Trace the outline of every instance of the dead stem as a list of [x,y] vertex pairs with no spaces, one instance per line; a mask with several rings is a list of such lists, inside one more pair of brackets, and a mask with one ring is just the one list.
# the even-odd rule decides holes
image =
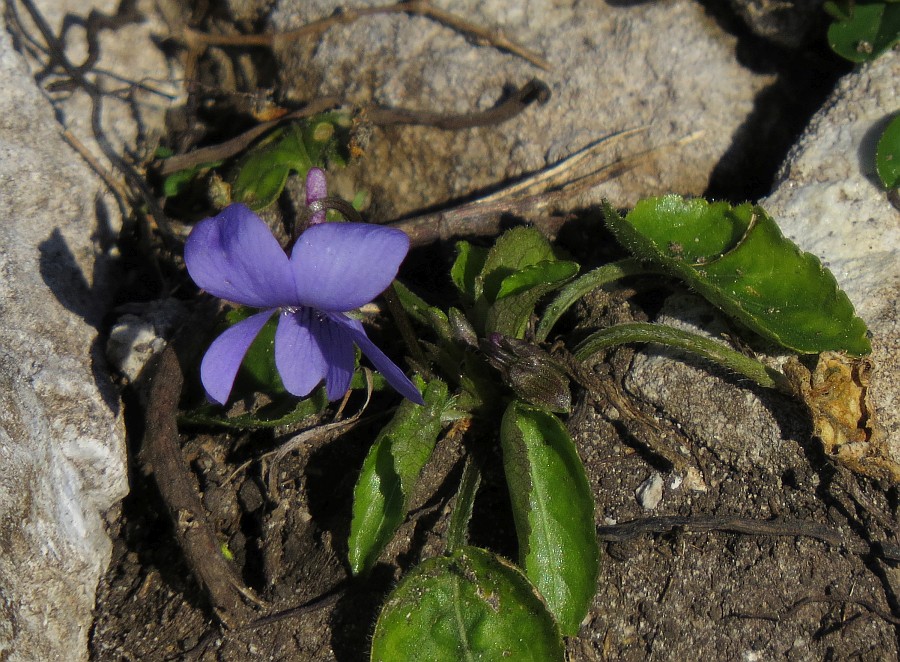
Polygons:
[[374,384],[371,370],[365,369],[367,388],[366,400],[357,412],[349,418],[303,430],[294,436],[274,450],[261,456],[258,460],[272,459],[267,471],[269,499],[278,502],[278,470],[281,460],[290,452],[300,450],[306,457],[314,449],[338,437],[358,424],[370,401],[373,391]]
[[62,137],[84,160],[104,182],[108,188],[116,194],[122,201],[130,199],[129,193],[121,183],[115,179],[112,173],[102,165],[84,145],[70,130],[64,128],[61,133]]
[[258,138],[282,123],[305,118],[337,107],[341,104],[341,100],[336,97],[323,97],[312,101],[303,107],[274,120],[262,123],[235,137],[225,142],[198,149],[188,153],[174,156],[158,162],[159,166],[158,171],[163,176],[202,164],[223,160],[235,155],[246,149]]
[[808,537],[823,541],[835,547],[846,547],[840,533],[830,527],[814,522],[773,519],[768,520],[713,515],[709,516],[660,516],[628,521],[614,525],[596,527],[600,541],[615,542],[622,542],[642,535],[654,533],[667,533],[677,528],[690,532],[724,531],[748,535],[786,536],[793,537]]
[[793,617],[805,606],[812,604],[822,603],[841,606],[854,605],[862,608],[870,613],[895,626],[900,625],[900,618],[866,600],[842,598],[821,594],[807,596],[797,601],[781,614],[772,615],[760,614],[737,613],[728,615],[733,618],[739,618],[758,619],[779,622]]
[[[513,118],[534,102],[543,103],[549,98],[549,90],[543,82],[533,79],[510,95],[495,107],[485,111],[461,114],[449,114],[376,106],[364,108],[364,122],[378,126],[401,125],[419,125],[451,130],[498,124]],[[188,168],[229,158],[244,150],[265,133],[286,122],[301,119],[335,108],[348,105],[336,97],[324,97],[311,101],[303,107],[274,120],[259,124],[240,135],[222,143],[206,147],[159,161],[159,173],[164,176]]]
[[204,33],[188,28],[184,32],[184,40],[196,59],[196,54],[209,46],[275,47],[281,43],[316,38],[332,27],[351,23],[368,16],[402,13],[426,17],[470,37],[478,44],[486,44],[515,55],[544,70],[551,70],[551,65],[545,58],[506,37],[501,30],[488,30],[432,5],[424,0],[407,0],[393,5],[342,10],[328,17],[317,20],[295,29],[282,32],[273,32],[254,35],[214,35]]

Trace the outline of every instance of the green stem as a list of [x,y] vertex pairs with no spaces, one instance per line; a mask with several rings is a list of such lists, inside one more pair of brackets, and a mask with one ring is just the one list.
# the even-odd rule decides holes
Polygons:
[[470,454],[465,464],[455,505],[453,509],[448,527],[447,542],[447,552],[451,553],[466,544],[469,519],[470,521],[472,515],[475,497],[481,480],[480,470]]
[[432,379],[429,368],[429,364],[410,322],[407,313],[399,301],[394,282],[383,293],[386,304],[409,351],[413,359],[417,363],[417,367],[423,371],[423,377],[428,381]]
[[650,266],[644,266],[638,259],[628,258],[605,265],[591,271],[574,280],[561,290],[556,297],[547,307],[538,325],[536,332],[536,342],[544,341],[555,324],[564,313],[578,300],[592,291],[606,284],[625,277],[636,275],[665,274],[663,270]]
[[785,376],[776,370],[770,368],[754,358],[742,354],[718,342],[702,336],[664,325],[644,323],[619,324],[592,334],[575,349],[575,359],[583,363],[588,362],[601,350],[622,344],[651,342],[681,349],[696,354],[723,366],[752,380],[761,386],[790,392]]

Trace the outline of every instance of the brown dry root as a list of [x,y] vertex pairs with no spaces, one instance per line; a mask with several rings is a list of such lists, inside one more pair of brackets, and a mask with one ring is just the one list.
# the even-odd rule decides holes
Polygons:
[[170,344],[162,354],[151,382],[147,409],[146,428],[141,458],[145,471],[153,474],[173,524],[175,537],[194,576],[204,591],[218,620],[225,626],[231,628],[238,627],[250,621],[255,613],[246,601],[257,601],[250,590],[242,582],[235,569],[223,555],[214,530],[209,523],[195,478],[182,453],[177,426],[177,413],[183,377],[176,353]]

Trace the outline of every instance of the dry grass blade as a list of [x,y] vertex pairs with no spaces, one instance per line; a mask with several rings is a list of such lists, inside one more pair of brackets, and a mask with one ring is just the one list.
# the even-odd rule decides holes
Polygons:
[[359,423],[362,415],[370,402],[374,387],[372,371],[366,368],[367,393],[365,402],[355,414],[349,418],[318,426],[304,430],[295,435],[276,449],[261,456],[260,460],[272,458],[267,472],[269,497],[274,501],[278,501],[278,470],[280,463],[287,454],[293,451],[299,450],[307,455],[313,448],[336,438]]
[[[643,127],[617,132],[592,143],[572,156],[499,190],[470,202],[456,207],[392,222],[391,226],[403,230],[410,238],[413,247],[463,236],[496,234],[500,228],[501,216],[505,214],[523,214],[543,211],[560,202],[622,175],[665,150],[682,147],[699,138],[703,132],[696,132],[678,140],[624,157],[580,175],[583,166],[601,147],[613,139],[630,136],[640,132]],[[554,236],[566,219],[558,217],[540,217],[529,220],[548,236]]]

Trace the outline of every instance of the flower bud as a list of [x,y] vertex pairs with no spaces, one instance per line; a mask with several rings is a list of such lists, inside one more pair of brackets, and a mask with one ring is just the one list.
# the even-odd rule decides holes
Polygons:
[[506,382],[519,397],[532,404],[554,412],[568,412],[571,408],[571,398],[568,378],[564,370],[540,347],[522,340],[504,336],[498,333],[492,333],[489,338],[481,341],[480,346],[490,364],[500,372]]

